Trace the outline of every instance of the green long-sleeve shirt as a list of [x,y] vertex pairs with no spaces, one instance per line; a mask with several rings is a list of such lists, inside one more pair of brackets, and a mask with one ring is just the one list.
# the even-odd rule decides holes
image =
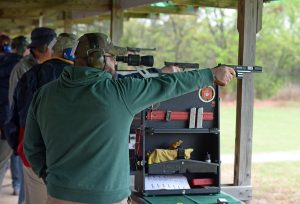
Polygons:
[[211,70],[207,69],[161,75],[160,77],[143,79],[127,78],[116,80],[107,72],[94,68],[69,66],[65,68],[60,78],[44,86],[35,94],[27,117],[24,146],[26,155],[34,171],[40,176],[44,176],[45,168],[47,172],[47,190],[51,196],[61,199],[86,203],[101,203],[106,204],[118,202],[130,195],[128,136],[131,123],[135,114],[153,104],[194,91],[202,87],[212,84],[213,79]]

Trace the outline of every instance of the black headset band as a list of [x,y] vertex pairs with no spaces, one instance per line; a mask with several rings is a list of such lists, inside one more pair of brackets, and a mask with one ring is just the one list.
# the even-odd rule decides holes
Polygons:
[[[98,40],[97,35],[93,34],[87,34],[87,38],[89,43],[90,49],[99,49],[99,53],[100,51],[103,55],[104,53],[101,52],[100,49],[99,41]],[[104,55],[102,56],[103,58],[104,68],[106,63],[106,59]],[[88,57],[90,57],[89,55]]]

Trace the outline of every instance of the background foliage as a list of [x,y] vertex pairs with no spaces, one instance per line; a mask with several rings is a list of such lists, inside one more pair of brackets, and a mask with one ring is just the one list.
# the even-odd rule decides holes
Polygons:
[[[238,56],[238,46],[237,13],[235,9],[199,8],[195,15],[168,15],[162,14],[152,19],[130,19],[124,22],[124,33],[119,45],[134,47],[157,48],[156,52],[142,54],[153,54],[155,58],[155,67],[162,67],[164,61],[195,62],[199,63],[201,67],[213,67],[220,63],[233,64],[237,64]],[[263,28],[257,35],[256,65],[263,66],[264,73],[255,75],[256,97],[260,99],[270,98],[275,95],[281,89],[291,84],[299,86],[300,65],[300,14],[299,10],[300,4],[300,0],[291,0],[287,1],[281,1],[264,4],[263,15]],[[74,27],[78,34],[89,32],[99,31],[109,33],[109,22],[99,22],[89,26],[81,25]],[[232,83],[221,92],[228,95],[236,90],[236,83]],[[228,96],[233,99],[236,96]],[[127,68],[124,65],[120,68]]]

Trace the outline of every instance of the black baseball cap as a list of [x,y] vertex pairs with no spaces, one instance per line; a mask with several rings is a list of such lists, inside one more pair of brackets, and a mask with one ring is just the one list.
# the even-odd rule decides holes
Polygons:
[[26,49],[26,48],[28,45],[29,44],[25,36],[21,35],[19,36],[18,36],[12,39],[12,41],[11,45],[12,49],[16,49],[17,53],[21,55],[23,54]]
[[2,34],[0,36],[0,46],[7,45],[11,43],[11,38],[10,40],[9,36]]
[[50,28],[42,27],[38,27],[40,28],[35,28],[31,33],[31,42],[28,46],[28,48],[35,48],[46,44],[48,45],[56,36],[56,34],[54,30]]

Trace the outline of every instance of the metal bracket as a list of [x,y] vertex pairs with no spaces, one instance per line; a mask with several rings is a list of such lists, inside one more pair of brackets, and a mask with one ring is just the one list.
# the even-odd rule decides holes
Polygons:
[[192,108],[191,107],[190,112],[189,127],[190,128],[195,128],[196,118],[196,108],[194,108],[196,107]]
[[150,73],[147,69],[139,67],[135,68],[138,70],[136,71],[144,77],[142,78],[146,78],[157,77],[160,75],[157,73]]
[[197,120],[196,128],[202,128],[203,126],[203,107],[199,108],[198,107]]
[[166,111],[166,121],[170,121],[171,120],[171,116],[172,112],[170,111]]

